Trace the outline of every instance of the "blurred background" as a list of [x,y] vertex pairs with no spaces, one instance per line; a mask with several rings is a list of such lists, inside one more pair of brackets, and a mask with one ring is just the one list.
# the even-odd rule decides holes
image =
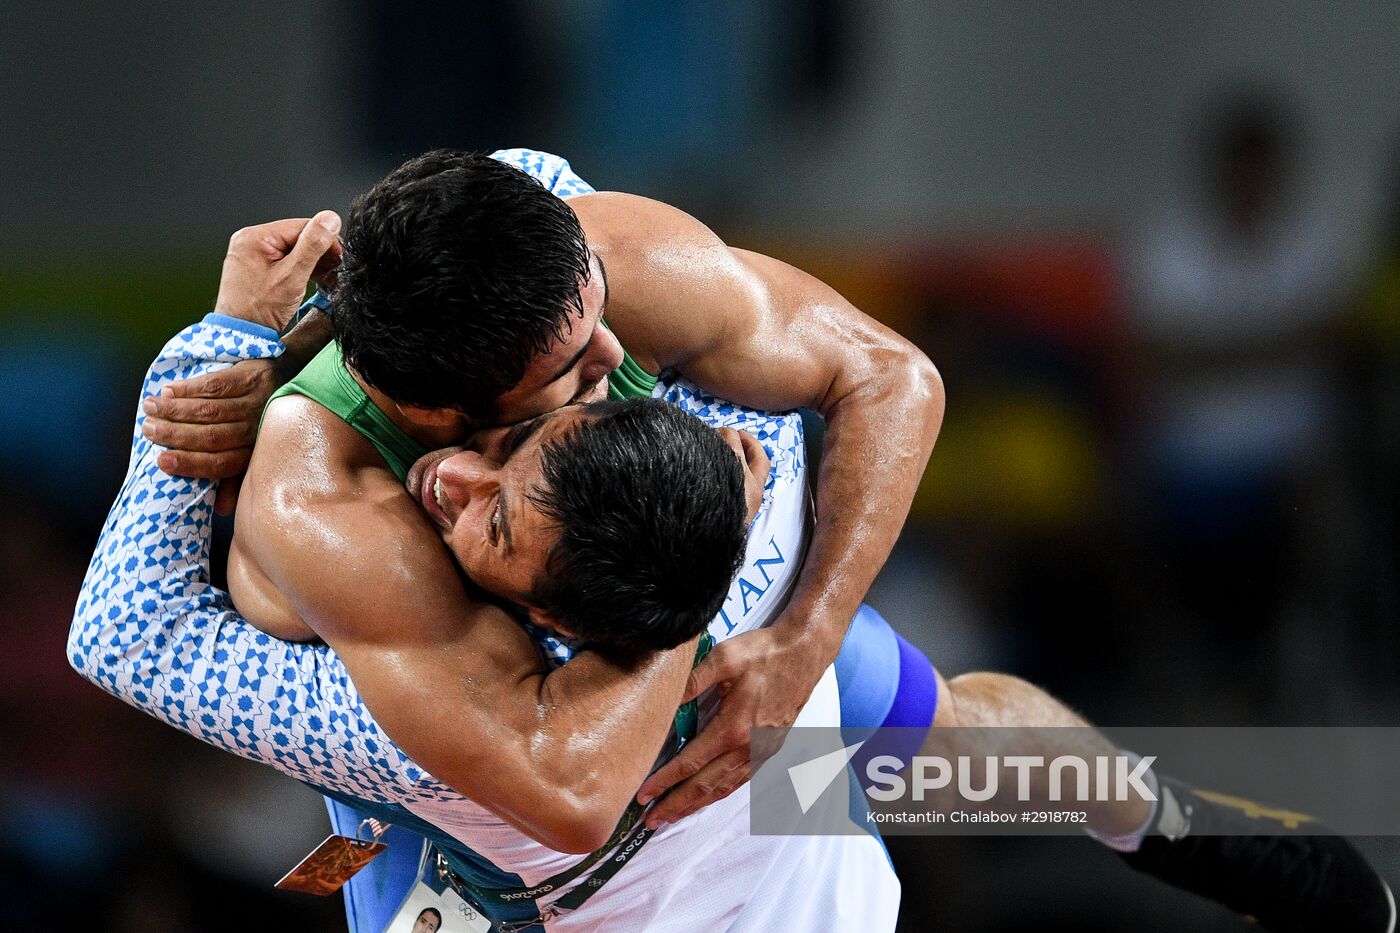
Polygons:
[[[916,2],[912,0],[590,0],[487,0],[443,7],[367,1],[266,4],[7,4],[0,13],[0,756],[0,930],[64,927],[110,931],[344,930],[340,902],[274,892],[270,885],[328,831],[318,797],[294,782],[205,747],[125,707],[72,674],[62,650],[79,582],[123,470],[140,376],[167,336],[211,309],[227,235],[243,224],[337,208],[404,159],[432,147],[534,147],[563,154],[592,185],[654,196],[695,214],[733,244],[772,253],[814,273],[923,346],[947,380],[948,418],[907,528],[870,601],[950,675],[977,667],[1012,671],[1045,686],[1100,724],[1396,724],[1400,413],[1400,19],[1393,2]],[[1134,875],[1089,840],[903,839],[889,844],[905,884],[905,929],[1240,930],[1234,917]],[[1400,880],[1400,846],[1375,838],[1361,844]]]

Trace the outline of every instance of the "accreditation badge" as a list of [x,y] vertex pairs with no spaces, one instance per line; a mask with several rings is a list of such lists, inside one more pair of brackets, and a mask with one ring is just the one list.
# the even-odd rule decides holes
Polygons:
[[431,845],[426,845],[416,881],[403,904],[383,933],[490,933],[493,925],[477,908],[463,899],[447,883],[443,873],[438,870],[437,853]]

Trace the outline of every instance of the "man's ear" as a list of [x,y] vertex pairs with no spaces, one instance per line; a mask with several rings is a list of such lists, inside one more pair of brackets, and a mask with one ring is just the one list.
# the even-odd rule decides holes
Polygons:
[[741,461],[746,461],[746,458],[742,438],[744,433],[730,427],[721,427],[717,429],[722,439],[735,453]]
[[558,622],[557,617],[545,610],[534,607],[526,607],[529,620],[536,626],[556,633],[566,637],[574,637],[572,632]]
[[451,408],[427,408],[399,403],[394,403],[400,412],[409,420],[422,426],[436,428],[449,428],[459,426],[465,419],[461,413]]

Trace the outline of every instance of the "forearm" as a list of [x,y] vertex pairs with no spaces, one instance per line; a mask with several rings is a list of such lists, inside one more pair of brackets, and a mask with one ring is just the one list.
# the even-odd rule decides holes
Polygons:
[[[591,852],[605,841],[658,759],[680,703],[694,655],[694,643],[629,664],[619,664],[587,651],[529,687],[537,692],[538,725],[521,735],[521,761],[538,792],[539,804],[531,803],[519,781],[506,794],[494,793],[487,799],[508,801],[530,825],[516,824],[552,847],[565,851]],[[537,821],[547,814],[549,826]]]
[[384,731],[405,751],[440,780],[536,840],[560,851],[592,851],[609,836],[635,791],[655,763],[677,709],[694,654],[693,645],[624,665],[585,650],[561,669],[545,673],[533,647],[509,619],[490,606],[454,634],[397,647],[356,640],[335,645]]
[[944,407],[943,386],[936,370],[922,354],[910,347],[891,349],[871,361],[871,376],[831,399],[823,408],[826,430],[822,462],[816,481],[816,522],[806,559],[781,624],[793,627],[791,634],[813,644],[813,653],[823,668],[836,656],[849,621],[878,574],[898,538],[939,431]]

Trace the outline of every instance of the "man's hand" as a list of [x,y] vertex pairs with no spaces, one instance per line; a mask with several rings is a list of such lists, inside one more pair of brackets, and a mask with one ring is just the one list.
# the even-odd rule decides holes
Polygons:
[[[154,443],[169,448],[157,457],[157,466],[169,475],[221,480],[243,475],[249,463],[262,409],[280,383],[274,360],[246,360],[228,368],[164,387],[160,395],[147,398],[142,405],[147,416],[142,434]],[[215,504],[217,514],[232,513],[240,484],[235,482],[220,483]]]
[[282,333],[305,296],[308,282],[329,273],[338,265],[342,249],[337,239],[341,221],[333,211],[321,211],[313,219],[295,218],[241,229],[231,237],[223,268],[215,311],[265,326]]
[[678,820],[732,793],[749,779],[752,770],[777,749],[750,747],[750,730],[765,727],[784,729],[792,725],[827,666],[806,662],[812,654],[787,638],[793,626],[774,626],[746,633],[721,643],[692,671],[686,690],[686,701],[715,686],[723,698],[718,714],[681,752],[651,775],[639,790],[637,800],[644,804],[665,794],[647,816],[647,825],[653,827]]
[[[263,408],[274,391],[302,367],[329,337],[327,322],[317,312],[286,337],[287,353],[274,360],[252,360],[165,387],[159,395],[145,400],[144,437],[168,449],[158,457],[158,466],[170,475],[222,480],[239,477],[247,468]],[[325,210],[312,219],[298,218],[245,228],[233,234],[224,263],[216,311],[282,331],[301,303],[309,280],[325,281],[338,263],[342,249],[337,239],[341,219],[333,212]],[[221,482],[214,507],[220,515],[232,512],[238,494],[239,482]]]

